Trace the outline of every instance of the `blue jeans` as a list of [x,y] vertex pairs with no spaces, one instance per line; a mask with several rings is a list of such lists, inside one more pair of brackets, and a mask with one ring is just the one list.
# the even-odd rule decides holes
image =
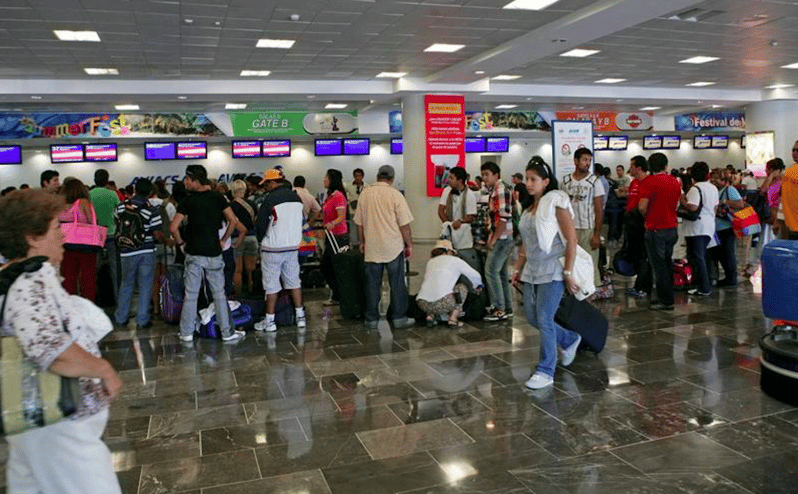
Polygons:
[[524,307],[528,322],[540,330],[541,338],[537,371],[553,377],[558,358],[557,345],[564,349],[575,343],[578,338],[577,333],[566,329],[553,320],[565,290],[565,284],[561,281],[551,281],[553,282],[537,285],[523,283]]
[[128,319],[134,291],[134,285],[138,286],[139,295],[136,321],[139,326],[143,326],[149,324],[151,320],[151,300],[155,274],[156,254],[152,253],[144,253],[120,258],[121,274],[121,282],[115,317],[117,324],[126,324]]
[[180,325],[181,335],[188,336],[193,334],[197,328],[198,311],[197,306],[199,292],[204,277],[212,293],[216,314],[216,321],[223,337],[228,336],[232,333],[229,309],[225,292],[224,261],[221,255],[215,257],[197,256],[186,254],[184,265],[184,278],[185,296],[181,314]]
[[488,251],[485,263],[485,278],[491,305],[496,308],[510,313],[513,309],[511,287],[507,271],[507,264],[513,245],[512,239],[504,239],[502,240],[497,240],[493,248]]
[[381,294],[383,270],[387,269],[393,312],[387,316],[394,321],[406,318],[408,297],[407,288],[405,284],[405,266],[404,253],[400,253],[398,257],[387,263],[377,263],[365,262],[366,291],[366,309],[365,318],[366,322],[376,322],[380,319],[379,308]]
[[677,229],[672,229],[661,230],[655,231],[647,230],[645,234],[645,240],[647,253],[651,267],[654,273],[658,301],[665,305],[674,305],[673,272],[673,248],[678,238]]
[[693,269],[693,285],[697,287],[702,293],[711,293],[711,287],[707,265],[707,247],[710,240],[710,236],[694,236],[686,237],[687,257],[688,261]]
[[223,251],[222,257],[224,262],[224,278],[225,282],[224,287],[226,296],[232,296],[234,291],[235,258],[234,249],[231,248]]

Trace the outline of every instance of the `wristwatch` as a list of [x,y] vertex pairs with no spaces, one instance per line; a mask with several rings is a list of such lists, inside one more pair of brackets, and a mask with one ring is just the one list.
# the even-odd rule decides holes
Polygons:
[[568,270],[563,270],[563,275],[566,276],[570,276],[572,275],[572,271]]

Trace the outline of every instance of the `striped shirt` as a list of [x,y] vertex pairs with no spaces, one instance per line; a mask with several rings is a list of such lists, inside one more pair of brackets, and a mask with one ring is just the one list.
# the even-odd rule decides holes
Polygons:
[[144,242],[138,248],[134,249],[120,248],[120,257],[127,257],[147,253],[151,253],[155,252],[155,241],[152,233],[162,228],[162,221],[158,207],[152,207],[147,200],[144,200],[137,196],[128,201],[119,204],[116,209],[116,215],[117,217],[123,213],[126,207],[132,209],[137,209],[140,215],[145,232]]
[[505,239],[512,238],[513,234],[513,208],[512,189],[499,180],[490,191],[488,205],[489,203],[490,213],[488,226],[491,236],[495,231],[496,227],[500,220],[505,220],[506,224],[504,232],[500,239]]

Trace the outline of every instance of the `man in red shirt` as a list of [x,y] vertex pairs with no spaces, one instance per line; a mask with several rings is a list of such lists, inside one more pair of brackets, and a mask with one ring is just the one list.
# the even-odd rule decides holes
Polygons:
[[645,236],[644,217],[638,210],[640,184],[648,175],[648,161],[642,156],[638,155],[631,158],[629,166],[629,174],[634,178],[627,191],[627,201],[625,209],[624,222],[625,241],[623,249],[634,262],[636,267],[637,277],[633,288],[627,289],[626,293],[636,298],[646,298],[652,289],[653,281],[652,272],[646,251],[644,236]]
[[645,241],[648,258],[656,280],[657,301],[652,303],[650,308],[654,310],[673,310],[674,299],[673,288],[673,248],[678,238],[676,209],[682,192],[678,180],[667,173],[668,163],[667,157],[661,153],[654,153],[649,158],[648,162],[651,175],[641,181],[639,188],[639,198],[638,209],[645,218]]

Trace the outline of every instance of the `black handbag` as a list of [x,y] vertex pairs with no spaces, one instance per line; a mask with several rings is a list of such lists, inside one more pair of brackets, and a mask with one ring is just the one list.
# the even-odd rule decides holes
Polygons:
[[690,221],[695,221],[700,219],[700,213],[703,206],[703,197],[700,188],[696,187],[700,198],[698,208],[694,211],[692,211],[686,207],[680,204],[677,210],[677,216],[683,219]]

